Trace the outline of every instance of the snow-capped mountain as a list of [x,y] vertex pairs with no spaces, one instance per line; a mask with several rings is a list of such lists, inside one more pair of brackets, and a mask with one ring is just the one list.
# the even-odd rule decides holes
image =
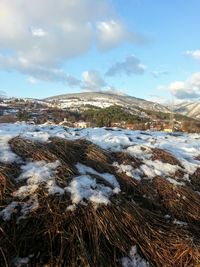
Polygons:
[[182,102],[182,103],[175,105],[174,110],[175,112],[180,114],[183,115],[194,118],[195,119],[200,119],[200,102]]
[[138,111],[138,109],[142,110],[159,111],[163,112],[168,113],[170,112],[168,108],[161,105],[157,103],[152,102],[142,99],[126,95],[122,95],[102,92],[85,92],[87,93],[82,93],[66,94],[47,98],[44,100],[51,102],[55,102],[62,108],[76,109],[86,106],[95,106],[101,108],[105,108],[114,105],[118,105],[130,110],[134,111]]

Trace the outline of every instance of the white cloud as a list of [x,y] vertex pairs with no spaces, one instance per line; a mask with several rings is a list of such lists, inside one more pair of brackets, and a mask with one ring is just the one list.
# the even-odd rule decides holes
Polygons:
[[[103,9],[103,4],[94,4],[92,0],[67,0],[42,0],[44,1],[37,0],[31,1],[21,0],[19,5],[18,0],[9,1],[5,0],[0,0],[0,34],[1,38],[0,49],[10,49],[15,53],[15,57],[22,57],[33,64],[48,65],[56,67],[70,57],[77,56],[87,51],[90,47],[93,34],[91,23],[95,22],[94,16],[96,16],[100,13],[98,8]],[[86,11],[92,6],[92,12]],[[34,38],[37,37],[44,37],[45,34],[45,38]],[[105,5],[105,1],[101,2]]]
[[151,73],[154,78],[159,78],[159,77],[168,75],[170,73],[167,71],[152,71]]
[[122,24],[119,22],[112,20],[111,21],[107,21],[99,22],[97,25],[98,30],[99,32],[98,37],[99,45],[102,50],[106,50],[114,47],[119,45],[119,43],[125,41],[129,38],[129,34]]
[[181,81],[174,81],[176,82],[172,82],[169,86],[170,91],[175,92],[181,90],[185,88],[185,83]]
[[[1,38],[0,45],[0,53],[5,50],[11,51],[12,56],[6,57],[0,62],[0,69],[7,69],[8,65],[10,70],[16,70],[38,79],[45,77],[44,72],[55,73],[55,69],[60,69],[67,59],[79,56],[88,51],[96,40],[102,50],[114,47],[123,42],[137,42],[140,38],[136,35],[129,33],[125,26],[119,21],[115,21],[113,9],[110,1],[104,0],[99,1],[89,0],[36,0],[32,1],[28,0],[15,0],[10,1],[6,0],[0,0],[0,34]],[[42,73],[38,74],[41,68]],[[64,75],[59,73],[59,77]],[[35,75],[37,72],[37,78]]]
[[82,73],[83,78],[82,83],[82,89],[89,91],[100,91],[107,85],[105,81],[101,78],[100,74],[96,71],[86,71]]
[[34,85],[38,82],[37,81],[34,77],[28,77],[27,81],[31,84]]
[[[63,69],[50,67],[46,66],[40,66],[35,64],[31,64],[27,59],[22,57],[16,58],[5,56],[0,55],[0,70],[4,70],[8,71],[17,70],[26,75],[30,76],[33,84],[33,78],[35,82],[35,80],[39,80],[55,82],[67,83],[70,86],[78,86],[80,85],[80,81],[74,77],[66,73]],[[30,82],[30,78],[29,77],[29,82]]]
[[118,74],[122,74],[123,73],[127,75],[138,74],[144,74],[145,70],[146,70],[146,66],[142,64],[138,58],[133,55],[129,56],[128,56],[125,60],[121,62],[117,62],[110,67],[106,73],[107,76],[113,76]]
[[33,36],[35,36],[42,37],[47,35],[47,34],[43,29],[39,28],[32,28],[31,31]]
[[168,87],[168,88],[173,95],[178,99],[189,99],[200,98],[200,72],[196,72],[198,73],[193,73],[189,78],[184,81],[176,81],[171,83]]
[[97,23],[98,35],[97,35],[99,46],[101,50],[107,50],[117,46],[121,43],[124,42],[129,42],[137,44],[147,43],[147,39],[142,36],[142,35],[132,32],[130,32],[122,22],[114,20],[108,20],[110,21],[105,21],[99,22]]
[[184,54],[193,58],[197,60],[200,60],[200,50],[188,50],[184,52]]

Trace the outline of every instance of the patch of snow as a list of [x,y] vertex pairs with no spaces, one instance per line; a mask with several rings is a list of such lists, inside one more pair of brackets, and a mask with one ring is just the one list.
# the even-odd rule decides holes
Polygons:
[[172,178],[169,178],[169,176],[166,180],[175,185],[179,185],[182,186],[186,184],[183,182],[179,182]]
[[97,184],[95,179],[94,179],[89,175],[80,175],[82,176],[75,177],[71,182],[68,187],[65,188],[66,191],[71,193],[71,199],[73,204],[77,204],[85,200],[88,200],[95,204],[103,204],[107,205],[109,202],[109,197],[113,194],[113,190],[109,187],[103,185]]
[[[92,202],[95,205],[102,204],[106,205],[110,203],[109,198],[110,197],[115,194],[118,194],[121,190],[118,182],[114,175],[107,173],[99,173],[95,170],[91,168],[80,163],[76,163],[76,167],[80,174],[80,176],[73,178],[73,179],[69,185],[69,186],[65,188],[66,191],[71,193],[71,199],[73,204],[84,203],[85,200]],[[96,179],[91,176],[93,175],[97,175],[103,179],[111,185],[111,188],[110,186],[106,186],[103,184],[97,183]]]
[[21,219],[25,219],[29,213],[34,211],[38,209],[39,207],[38,197],[36,192],[41,185],[44,185],[47,189],[49,195],[53,195],[57,194],[61,195],[65,193],[64,189],[63,189],[56,185],[56,179],[55,181],[56,172],[56,168],[60,165],[59,161],[51,162],[53,163],[48,163],[44,161],[38,161],[34,162],[30,162],[20,168],[22,168],[22,174],[15,180],[18,182],[22,181],[26,181],[26,185],[20,186],[17,191],[13,192],[13,196],[23,200],[27,197],[29,197],[28,201],[22,202],[17,202],[13,201],[5,208],[0,212],[0,216],[5,220],[10,220],[12,214],[17,206],[21,207],[20,208],[20,212],[18,212],[19,217],[17,221],[18,223]]
[[80,174],[84,175],[90,173],[88,174],[92,174],[97,175],[101,177],[108,182],[115,188],[120,188],[119,184],[117,180],[114,175],[107,173],[100,173],[95,170],[92,168],[87,166],[80,163],[78,163],[77,162],[76,167],[78,170]]
[[140,166],[140,171],[141,169],[148,178],[153,178],[157,176],[161,176],[163,177],[167,176],[174,175],[177,170],[179,170],[180,167],[177,165],[172,165],[168,163],[164,163],[158,160],[153,161],[151,160],[146,160],[143,165]]
[[118,172],[120,173],[124,173],[128,176],[133,178],[137,180],[141,180],[141,177],[142,173],[138,168],[134,169],[133,166],[130,165],[120,164],[118,162],[114,162],[113,165],[114,167],[118,168]]
[[175,220],[174,218],[173,223],[180,226],[187,226],[188,225],[187,222],[180,221],[176,219]]
[[28,262],[29,264],[30,258],[28,257],[22,258],[18,257],[14,259],[13,263],[15,267],[18,267],[27,266]]
[[2,217],[4,221],[6,221],[10,220],[13,213],[18,205],[18,202],[14,201],[12,202],[5,208],[0,212],[0,216]]
[[26,181],[26,185],[21,187],[15,192],[15,196],[16,196],[23,199],[24,198],[30,195],[34,194],[41,184],[44,184],[48,190],[49,194],[60,193],[58,194],[63,194],[64,190],[60,188],[56,185],[55,177],[56,173],[56,168],[60,165],[59,161],[51,162],[53,163],[48,163],[44,161],[37,161],[35,162],[31,162],[21,167],[23,172],[22,173],[17,179],[17,181],[27,180]]
[[68,211],[72,211],[73,212],[76,208],[75,204],[71,205],[69,205],[66,210]]
[[8,143],[8,142],[12,137],[12,135],[1,135],[1,129],[0,132],[0,162],[7,163],[16,162],[14,161],[19,161],[19,157],[14,153],[12,152]]
[[144,259],[137,253],[137,247],[135,246],[133,246],[130,251],[129,253],[129,257],[123,257],[122,260],[122,266],[125,267],[150,267],[149,263]]
[[167,214],[163,217],[166,219],[170,219],[172,217],[168,214]]
[[38,197],[36,196],[34,196],[30,198],[27,202],[23,203],[19,203],[21,207],[20,214],[21,214],[17,220],[17,224],[21,219],[25,219],[29,213],[34,211],[38,209],[39,207]]
[[47,132],[44,132],[40,130],[36,130],[38,131],[32,131],[25,133],[21,134],[20,136],[25,139],[33,140],[41,142],[47,142],[49,140],[50,136],[51,135]]
[[182,179],[185,181],[191,182],[189,176],[189,174],[185,173]]
[[192,175],[197,169],[198,167],[199,169],[199,164],[195,163],[196,162],[191,162],[184,159],[180,160],[181,164],[184,168],[187,173]]
[[133,145],[135,146],[130,146],[127,148],[127,152],[132,156],[136,157],[140,159],[147,160],[151,158],[152,154],[152,152],[150,148],[146,146],[142,145]]
[[119,194],[121,191],[121,189],[117,187],[114,189],[113,190],[113,194]]

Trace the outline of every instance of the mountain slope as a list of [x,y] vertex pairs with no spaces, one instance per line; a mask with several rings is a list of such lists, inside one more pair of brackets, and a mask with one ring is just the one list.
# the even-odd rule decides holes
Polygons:
[[120,95],[108,93],[98,92],[85,92],[87,93],[82,93],[68,94],[50,97],[45,99],[47,101],[57,101],[61,108],[73,108],[73,109],[82,107],[83,106],[94,106],[102,108],[108,107],[114,105],[118,105],[126,108],[135,111],[139,108],[140,109],[155,111],[159,111],[163,112],[168,113],[170,112],[168,108],[161,105],[157,103],[150,102],[143,99],[137,98],[131,96],[125,95]]
[[180,114],[183,115],[194,118],[195,119],[200,119],[200,102],[183,102],[183,103],[176,105],[174,109],[175,112]]

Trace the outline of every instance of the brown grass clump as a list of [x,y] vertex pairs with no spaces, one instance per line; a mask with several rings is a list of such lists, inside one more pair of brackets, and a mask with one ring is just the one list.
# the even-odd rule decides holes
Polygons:
[[168,163],[172,165],[176,165],[181,166],[180,162],[170,153],[168,151],[158,148],[151,148],[152,150],[152,155],[151,159],[154,160],[159,160],[163,162],[164,163]]
[[156,213],[164,216],[168,214],[171,216],[171,219],[177,219],[184,222],[187,222],[189,227],[192,232],[195,232],[196,237],[200,238],[200,196],[197,192],[193,191],[190,185],[189,186],[175,185],[164,179],[160,177],[157,177],[152,180],[142,180],[137,186],[138,192],[142,193],[143,199],[139,195],[138,201],[142,207],[144,207]]
[[153,181],[153,185],[157,191],[160,198],[161,198],[162,202],[166,208],[169,212],[169,214],[171,214],[178,219],[182,220],[183,221],[194,223],[200,226],[200,195],[188,187],[186,186],[175,185],[164,179],[159,177],[155,177]]
[[24,160],[31,159],[35,161],[41,161],[52,162],[57,160],[57,157],[47,149],[47,145],[42,143],[30,140],[24,139],[20,137],[16,137],[12,139],[11,139],[9,143],[12,150],[15,153],[19,156]]
[[147,180],[143,179],[145,180],[141,180],[141,182],[137,184],[137,189],[139,193],[137,202],[141,203],[140,204],[140,206],[144,207],[149,210],[156,213],[161,215],[165,215],[167,212],[167,211],[161,200],[157,190],[156,189],[153,184],[153,181],[151,180]]
[[190,175],[190,178],[189,176],[192,186],[193,186],[195,190],[200,192],[200,168],[198,168],[194,173],[194,174]]
[[[13,259],[17,257],[29,257],[29,262],[25,267],[121,267],[121,257],[127,256],[131,246],[137,245],[139,254],[147,260],[154,267],[193,267],[200,258],[200,239],[189,227],[185,228],[166,221],[164,217],[167,212],[175,218],[188,222],[196,227],[198,233],[200,219],[199,200],[200,196],[188,187],[174,186],[164,179],[157,177],[150,181],[137,181],[132,178],[118,172],[113,166],[114,162],[131,165],[136,168],[140,166],[140,161],[123,153],[110,153],[87,141],[83,140],[70,141],[59,138],[52,138],[49,143],[43,144],[36,141],[24,140],[18,137],[10,141],[11,149],[25,161],[37,161],[44,160],[48,162],[59,160],[61,165],[57,168],[56,183],[63,188],[75,177],[79,175],[78,171],[75,166],[79,162],[96,170],[100,174],[91,176],[96,179],[98,183],[111,187],[110,183],[102,180],[101,173],[113,173],[120,184],[122,192],[111,197],[110,204],[95,206],[85,200],[84,204],[77,204],[74,209],[68,209],[71,204],[71,195],[67,192],[62,195],[48,195],[46,188],[42,185],[37,191],[39,206],[36,210],[32,210],[26,217],[20,219],[22,205],[29,199],[18,199],[13,192],[18,189],[19,183],[4,187],[4,181],[11,181],[20,174],[16,171],[21,167],[0,165],[1,174],[0,178],[2,182],[0,192],[4,192],[5,206],[12,201],[17,201],[18,205],[10,220],[5,222],[0,215],[0,266],[14,267]],[[0,205],[0,211],[5,207]],[[9,176],[13,179],[8,180]]]
[[[57,160],[61,161],[61,166],[59,166],[57,170],[58,174],[57,178],[58,184],[59,185],[63,184],[63,185],[67,183],[68,178],[76,174],[77,174],[77,172],[74,166],[65,160],[60,157],[58,158],[56,154],[56,150],[54,153],[48,148],[48,143],[46,144],[36,141],[31,140],[23,139],[20,137],[16,137],[12,139],[11,139],[9,143],[12,150],[15,153],[24,160],[39,161],[53,162]],[[63,143],[60,148],[60,151],[62,148]]]
[[[108,267],[121,266],[120,258],[127,253],[132,245],[137,244],[140,252],[153,266],[180,267],[193,266],[193,263],[198,259],[200,250],[199,243],[193,240],[192,235],[187,231],[166,222],[163,218],[122,199],[114,200],[111,206],[101,206],[96,209],[91,205],[85,206],[78,206],[76,210],[72,212],[66,210],[67,205],[64,199],[55,198],[54,200],[45,198],[40,200],[40,209],[35,213],[31,214],[29,218],[25,219],[18,224],[13,219],[11,223],[13,228],[3,224],[4,231],[2,244],[5,257],[7,258],[17,256],[24,257],[28,255],[34,255],[30,260],[30,266],[97,266]],[[9,236],[10,244],[5,240]]]
[[142,163],[143,162],[139,159],[128,154],[129,153],[121,152],[114,152],[116,153],[112,153],[112,154],[114,158],[119,164],[130,165],[135,168],[138,168]]
[[6,198],[9,198],[15,187],[15,178],[19,177],[20,169],[16,164],[10,164],[0,163],[0,207],[6,200]]
[[95,169],[96,171],[101,172],[107,172],[111,171],[110,165],[111,165],[113,160],[112,159],[111,155],[109,153],[88,141],[80,139],[81,140],[72,141],[64,139],[58,138],[50,138],[51,142],[48,145],[49,148],[51,152],[60,158],[65,162],[69,164],[75,164],[78,162],[89,166]]

